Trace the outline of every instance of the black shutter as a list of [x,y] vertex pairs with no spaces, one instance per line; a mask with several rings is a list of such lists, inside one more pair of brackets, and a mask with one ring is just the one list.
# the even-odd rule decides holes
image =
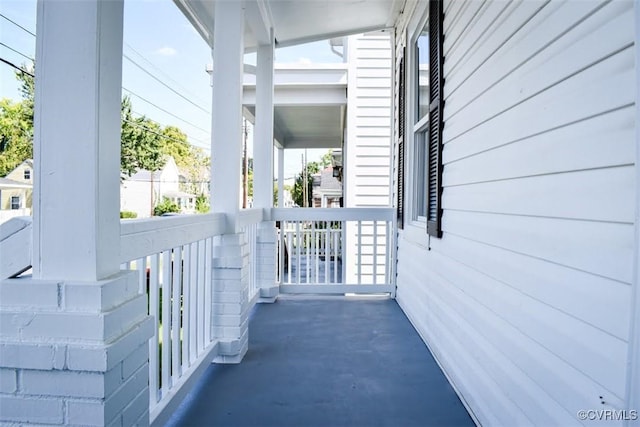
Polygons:
[[399,229],[403,229],[404,209],[405,156],[405,70],[405,59],[404,52],[399,65],[398,88],[398,136],[398,141],[397,194],[397,223]]
[[442,210],[441,206],[442,184],[442,140],[443,120],[442,115],[444,104],[442,93],[444,84],[443,71],[443,64],[444,60],[443,53],[443,7],[442,0],[429,0],[429,89],[430,93],[429,104],[429,126],[427,138],[428,161],[427,170],[427,195],[428,199],[427,208],[427,234],[440,238],[442,234],[441,224]]

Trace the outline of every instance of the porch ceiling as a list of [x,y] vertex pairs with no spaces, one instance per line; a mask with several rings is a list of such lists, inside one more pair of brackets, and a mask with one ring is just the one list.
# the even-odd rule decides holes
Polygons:
[[[276,65],[274,75],[274,132],[278,145],[285,148],[341,148],[345,122],[344,117],[347,100],[347,69],[345,64],[317,64],[306,66]],[[255,75],[245,74],[244,81],[243,102],[246,116],[254,123],[255,107]]]
[[[269,26],[273,27],[277,47],[282,47],[340,36],[361,33],[391,27],[401,10],[405,0],[263,0],[251,0],[246,3],[247,29],[245,33],[245,47],[251,51],[259,44],[264,43],[265,32],[264,28]],[[213,46],[214,1],[229,1],[227,0],[173,0],[208,43]],[[263,25],[266,20],[269,25]]]

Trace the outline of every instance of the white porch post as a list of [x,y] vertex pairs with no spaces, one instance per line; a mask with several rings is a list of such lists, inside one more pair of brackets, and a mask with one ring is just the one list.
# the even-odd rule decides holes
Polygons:
[[212,281],[213,297],[213,333],[220,342],[220,351],[215,361],[221,363],[239,363],[248,350],[248,289],[249,285],[247,247],[245,236],[235,230],[234,220],[240,210],[240,192],[242,143],[242,95],[245,15],[243,1],[216,1],[215,6],[213,59],[212,146],[212,176],[211,197],[212,211],[227,214],[229,233],[214,240]]
[[213,64],[212,142],[211,146],[212,160],[212,180],[211,191],[212,211],[226,214],[230,216],[236,215],[240,207],[240,188],[242,145],[242,91],[244,40],[244,13],[242,1],[217,1],[215,5]]
[[146,314],[146,296],[138,294],[136,274],[119,271],[120,234],[119,203],[120,111],[123,8],[123,0],[39,1],[37,7],[35,138],[33,257],[34,278],[8,279],[0,282],[0,424],[117,425],[149,424],[148,340],[151,335],[151,325]]
[[38,2],[38,22],[34,148],[34,242],[33,265],[35,278],[93,281],[107,277],[119,271],[119,240],[120,228],[119,211],[120,119],[122,52],[122,1],[102,2],[92,0],[85,2]]
[[[256,123],[254,137],[254,207],[266,209],[273,207],[273,160],[274,116],[273,102],[274,94],[274,41],[272,31],[270,44],[258,46],[257,55],[256,98]],[[274,222],[268,221],[260,224],[258,228],[256,249],[257,271],[257,283],[260,289],[261,301],[268,301],[273,302],[279,292],[279,288],[276,283],[276,265],[277,235]]]
[[273,104],[274,90],[273,80],[274,70],[274,42],[268,45],[262,45],[258,47],[257,56],[256,89],[256,114],[254,134],[254,206],[260,208],[269,208],[273,206],[273,154],[274,120]]

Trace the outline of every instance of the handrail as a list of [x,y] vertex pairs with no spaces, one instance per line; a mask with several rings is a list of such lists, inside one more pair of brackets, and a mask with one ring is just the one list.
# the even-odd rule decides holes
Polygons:
[[243,228],[255,224],[262,222],[267,216],[264,210],[260,208],[254,208],[250,209],[244,209],[239,211],[234,217],[230,218],[229,224],[230,223],[235,225],[231,228],[236,230],[234,232],[239,232]]
[[275,208],[271,209],[271,220],[276,221],[303,221],[307,220],[324,221],[355,221],[359,220],[368,221],[393,221],[395,214],[394,208],[387,208],[373,207],[371,208]]
[[222,234],[226,231],[226,223],[224,214],[216,213],[212,214],[200,214],[133,220],[121,220],[120,262],[124,263],[196,241],[215,235]]

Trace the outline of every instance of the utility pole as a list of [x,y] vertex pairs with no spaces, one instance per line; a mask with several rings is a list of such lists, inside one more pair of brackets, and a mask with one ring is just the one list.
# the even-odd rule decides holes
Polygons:
[[[303,207],[308,207],[308,180],[307,171],[306,158],[304,154],[301,155],[302,160],[303,174],[303,189],[302,187],[303,193]],[[305,152],[306,154],[306,149]]]
[[243,185],[242,189],[243,191],[242,206],[243,210],[247,208],[248,196],[248,168],[247,145],[248,131],[246,119],[243,117],[243,165],[242,169],[243,175]]

